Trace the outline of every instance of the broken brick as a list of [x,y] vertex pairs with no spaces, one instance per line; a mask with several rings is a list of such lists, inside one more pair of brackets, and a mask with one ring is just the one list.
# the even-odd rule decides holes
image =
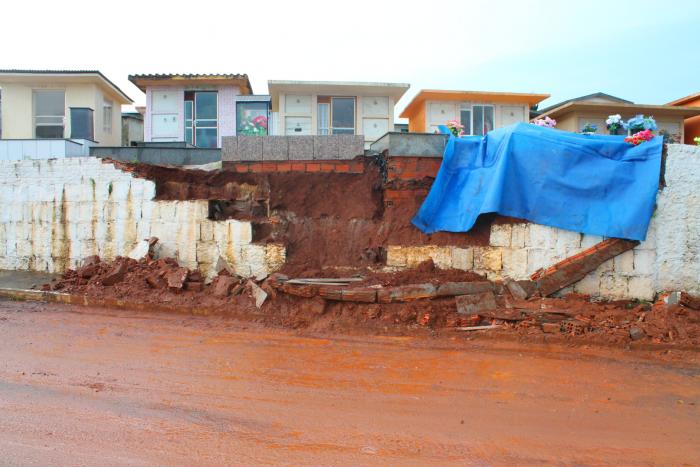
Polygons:
[[122,281],[123,280],[128,268],[127,261],[120,261],[103,277],[101,281],[102,285],[107,286],[111,286]]
[[496,310],[497,306],[493,292],[489,291],[475,294],[457,296],[456,299],[457,309],[458,313],[465,315],[478,315],[480,312]]
[[377,290],[377,300],[382,303],[399,302],[414,301],[412,300],[432,298],[437,297],[437,291],[434,285],[427,283],[426,284],[408,285]]
[[295,285],[284,283],[279,288],[284,292],[288,294],[300,297],[306,298],[310,298],[316,296],[319,292],[319,286],[313,285]]
[[175,290],[180,290],[182,289],[187,278],[189,270],[186,268],[181,267],[167,273],[166,278],[167,283],[169,288]]
[[230,294],[232,289],[238,282],[234,277],[228,276],[218,276],[213,289],[213,296],[221,298],[228,297]]
[[167,287],[167,283],[163,277],[163,272],[156,272],[146,277],[146,281],[151,288],[158,289],[163,289]]
[[582,279],[590,272],[597,268],[606,261],[637,246],[639,241],[612,238],[603,241],[587,249],[548,268],[535,279],[539,290],[543,296],[547,296],[572,284]]
[[267,298],[268,294],[253,281],[248,279],[247,286],[249,287],[257,308],[261,308]]
[[189,291],[197,292],[201,292],[203,289],[203,283],[198,281],[190,281],[186,283],[186,289]]
[[542,323],[542,329],[544,333],[560,333],[561,331],[561,324],[559,323]]
[[377,288],[360,288],[342,289],[341,301],[361,302],[368,303],[373,303],[377,301]]
[[493,290],[493,283],[486,281],[475,281],[473,282],[447,282],[439,285],[437,292],[437,296],[452,296],[465,295],[491,291]]
[[519,282],[512,280],[506,280],[505,285],[506,288],[514,299],[525,300],[531,295],[528,292]]

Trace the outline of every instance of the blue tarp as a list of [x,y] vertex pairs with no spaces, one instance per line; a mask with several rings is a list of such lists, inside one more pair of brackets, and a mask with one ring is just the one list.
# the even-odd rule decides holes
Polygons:
[[445,149],[443,162],[427,197],[412,223],[425,233],[440,231],[461,232],[470,231],[480,213],[494,213],[524,219],[540,224],[596,235],[644,241],[653,210],[658,187],[663,140],[660,136],[636,146],[624,142],[624,136],[583,135],[522,123],[489,132],[485,137],[450,137]]

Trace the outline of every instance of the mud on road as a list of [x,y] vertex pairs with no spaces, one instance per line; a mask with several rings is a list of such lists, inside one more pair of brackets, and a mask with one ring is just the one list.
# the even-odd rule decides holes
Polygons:
[[366,465],[529,464],[696,464],[700,458],[700,363],[695,352],[648,351],[542,345],[453,338],[356,336],[335,337],[261,327],[227,318],[138,313],[26,302],[0,301],[0,453],[3,463],[29,465],[280,464]]

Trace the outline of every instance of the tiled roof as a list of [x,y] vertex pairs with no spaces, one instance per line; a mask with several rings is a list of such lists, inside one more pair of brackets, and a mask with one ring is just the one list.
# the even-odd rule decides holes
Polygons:
[[188,80],[230,80],[243,81],[248,90],[252,95],[252,89],[247,74],[225,74],[221,73],[205,74],[179,73],[170,74],[168,73],[157,73],[155,74],[139,74],[129,75],[128,79],[138,87],[143,90],[141,86],[137,83],[140,81],[153,81]]
[[41,70],[15,69],[0,69],[0,75],[5,74],[45,74],[43,75],[60,74],[69,75],[80,74],[91,75],[89,74],[97,75],[102,79],[117,92],[130,102],[134,101],[116,85],[98,70],[51,70],[47,69]]

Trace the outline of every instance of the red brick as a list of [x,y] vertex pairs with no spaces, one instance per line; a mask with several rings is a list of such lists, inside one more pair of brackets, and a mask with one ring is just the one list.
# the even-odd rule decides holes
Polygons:
[[325,163],[321,164],[321,171],[324,172],[333,172],[335,168],[335,165],[331,163]]
[[243,173],[248,172],[249,170],[249,165],[245,164],[236,164],[235,169],[236,167],[236,172]]
[[276,172],[277,170],[277,164],[274,162],[263,162],[262,165],[262,171],[265,172]]
[[335,166],[335,171],[339,173],[346,173],[350,172],[350,165],[348,164],[339,164]]
[[306,164],[304,163],[292,163],[291,166],[291,170],[294,171],[301,171],[301,172],[305,171]]
[[281,163],[277,164],[277,171],[280,172],[288,172],[292,170],[292,164],[288,163]]
[[251,163],[253,164],[249,164],[249,171],[252,172],[262,172],[262,163]]
[[309,172],[319,172],[321,169],[321,164],[317,163],[307,163],[306,166],[306,171]]
[[364,173],[364,164],[361,162],[354,162],[350,164],[350,172],[353,173]]

